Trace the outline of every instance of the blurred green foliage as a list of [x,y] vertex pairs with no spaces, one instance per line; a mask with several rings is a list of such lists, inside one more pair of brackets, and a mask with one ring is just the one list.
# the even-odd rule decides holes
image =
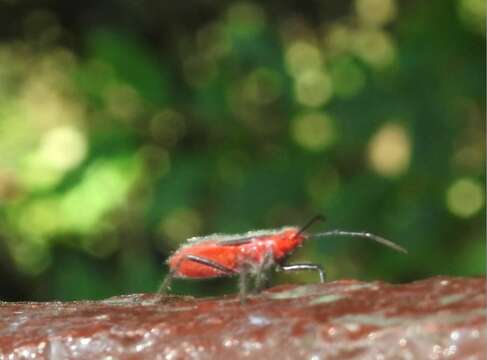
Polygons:
[[[327,214],[329,228],[371,231],[390,238],[410,250],[408,257],[363,241],[342,239],[308,242],[293,258],[323,263],[331,279],[346,277],[406,281],[437,274],[474,275],[485,274],[485,2],[478,0],[441,0],[422,2],[375,0],[338,1],[293,7],[274,0],[264,4],[253,2],[163,4],[154,1],[93,3],[87,6],[0,0],[0,293],[1,300],[101,298],[122,293],[154,291],[167,269],[163,261],[186,237],[215,232],[242,232],[252,229],[301,224],[317,213]],[[208,281],[178,281],[173,288],[178,292],[204,295],[234,292],[234,281],[219,279]],[[281,276],[280,281],[314,281],[315,274]]]

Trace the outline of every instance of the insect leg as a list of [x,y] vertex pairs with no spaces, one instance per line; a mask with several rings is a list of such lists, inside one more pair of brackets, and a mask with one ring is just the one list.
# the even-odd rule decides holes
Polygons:
[[161,284],[158,289],[157,293],[161,295],[166,295],[168,290],[170,289],[170,287],[172,280],[174,277],[175,271],[173,270],[171,270],[166,276]]
[[272,249],[269,249],[265,254],[262,263],[257,270],[255,276],[255,282],[254,293],[258,293],[264,288],[268,286],[269,280],[267,276],[268,274],[268,270],[274,263],[274,261]]
[[293,271],[312,270],[318,272],[320,279],[320,283],[324,283],[325,279],[325,273],[321,265],[317,264],[305,263],[301,263],[299,264],[281,265],[276,268],[277,271]]
[[249,270],[249,266],[243,265],[240,270],[239,285],[239,293],[240,303],[243,304],[246,302],[247,290],[247,286]]
[[178,262],[174,269],[171,270],[164,280],[160,287],[158,291],[159,294],[165,294],[170,287],[172,280],[175,276],[179,269],[183,261],[186,260],[198,263],[212,268],[222,272],[226,275],[231,275],[235,273],[235,271],[216,262],[212,260],[197,256],[193,255],[184,255]]

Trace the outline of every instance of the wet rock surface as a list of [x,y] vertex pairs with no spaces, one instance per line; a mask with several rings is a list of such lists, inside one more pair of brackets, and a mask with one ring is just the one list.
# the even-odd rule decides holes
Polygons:
[[0,359],[234,359],[248,358],[271,359],[484,359],[487,353],[486,296],[486,278],[458,278],[437,277],[400,285],[395,285],[379,282],[366,283],[353,280],[345,280],[302,286],[287,285],[274,288],[252,297],[242,306],[236,297],[211,299],[171,296],[162,298],[152,294],[140,294],[116,297],[101,301],[30,303],[0,303]]

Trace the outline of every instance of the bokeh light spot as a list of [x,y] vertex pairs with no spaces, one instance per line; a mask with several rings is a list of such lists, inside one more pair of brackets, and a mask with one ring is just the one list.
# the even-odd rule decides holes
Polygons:
[[140,159],[146,164],[147,170],[153,174],[157,174],[158,177],[166,176],[170,172],[171,168],[171,158],[169,152],[165,149],[157,146],[151,145],[146,145],[141,147],[137,154]]
[[258,68],[251,73],[247,78],[244,85],[243,93],[246,98],[253,103],[260,105],[268,104],[276,100],[280,94],[282,89],[280,80],[278,74],[273,70],[266,68]]
[[20,179],[23,185],[35,189],[47,189],[57,184],[62,178],[66,172],[78,166],[82,162],[86,155],[87,151],[87,141],[84,135],[78,128],[68,125],[55,127],[50,129],[41,137],[39,147],[34,151],[25,155],[23,161],[21,162],[22,168]]
[[326,28],[323,39],[324,44],[326,48],[327,53],[332,54],[339,54],[344,52],[349,49],[350,45],[353,41],[353,34],[352,30],[348,27],[342,24],[335,24]]
[[456,181],[448,188],[446,196],[447,207],[450,212],[459,217],[466,218],[470,217],[478,212],[484,206],[484,194],[483,185],[476,180],[468,178],[463,178]]
[[324,149],[332,144],[336,137],[335,129],[332,118],[324,113],[313,112],[299,115],[293,120],[291,128],[292,136],[296,143],[306,149],[313,151],[319,151]]
[[357,32],[354,39],[353,49],[357,56],[370,65],[375,67],[380,68],[390,65],[395,61],[396,51],[393,40],[388,33],[378,30],[365,30]]
[[107,88],[105,96],[107,110],[110,115],[125,121],[133,120],[142,107],[140,96],[134,88],[125,84],[117,84]]
[[25,81],[20,91],[19,97],[20,105],[25,109],[25,113],[29,121],[34,122],[39,129],[46,129],[63,125],[68,121],[73,123],[84,120],[84,105],[67,95],[72,89],[66,74],[61,71],[59,67],[69,66],[69,57],[65,57],[61,56],[61,62],[51,61],[45,61],[41,62],[35,72],[29,75]]
[[285,58],[287,71],[293,76],[298,76],[310,70],[318,71],[323,66],[323,60],[319,49],[311,43],[303,41],[295,41],[286,49]]
[[314,70],[309,70],[298,77],[294,85],[294,89],[297,102],[303,105],[311,107],[318,107],[326,103],[331,97],[333,92],[333,88],[331,78],[323,72]]
[[160,226],[163,233],[169,238],[170,242],[177,246],[178,245],[189,237],[196,236],[200,233],[202,225],[202,219],[200,214],[195,209],[187,208],[181,208],[176,210],[175,210],[163,219]]
[[330,74],[332,79],[334,91],[338,97],[349,98],[359,93],[365,84],[366,80],[364,72],[350,57],[342,57],[330,66]]
[[485,152],[484,147],[484,140],[483,136],[479,139],[468,139],[471,141],[469,143],[459,148],[454,154],[452,158],[452,163],[458,170],[463,171],[478,171],[483,168],[484,162],[484,156]]
[[360,21],[367,25],[376,26],[380,26],[384,25],[388,23],[395,18],[396,14],[396,5],[394,0],[357,0],[355,3],[355,7],[358,17]]
[[30,275],[37,275],[43,272],[48,267],[50,260],[49,252],[47,247],[44,243],[37,241],[16,241],[15,243],[11,242],[9,248],[18,269],[23,272]]
[[130,188],[137,178],[140,171],[140,164],[135,161],[137,157],[121,157],[107,160],[98,160],[89,166],[80,182],[66,193],[61,199],[60,206],[63,221],[67,229],[82,233],[93,233],[97,231],[103,217],[108,212],[118,206],[122,205]]
[[79,165],[86,155],[87,149],[86,139],[83,133],[78,129],[72,126],[60,126],[50,130],[42,137],[40,147],[38,151],[39,160],[51,167],[65,171],[69,170]]
[[261,7],[255,4],[248,2],[238,2],[233,4],[228,8],[227,15],[227,19],[230,26],[230,31],[240,36],[251,35],[259,31],[265,25],[265,15]]
[[22,186],[28,188],[32,191],[49,189],[58,184],[64,175],[64,171],[47,165],[45,162],[40,160],[36,153],[30,153],[32,154],[27,154],[21,162],[19,180]]
[[459,16],[462,21],[468,29],[481,34],[485,36],[486,28],[486,5],[484,0],[461,0],[457,2],[458,4],[458,8]]
[[[208,24],[197,31],[195,42],[199,51],[204,53],[208,58],[214,61],[228,54],[231,48],[231,43],[229,38],[225,32],[224,25],[220,22],[216,21]],[[194,53],[194,47],[186,49],[188,53]]]
[[62,226],[62,217],[60,214],[59,203],[57,199],[53,197],[49,197],[31,202],[20,208],[17,215],[16,215],[18,228],[25,234],[27,234],[29,238],[36,237],[45,241],[47,237],[56,233]]
[[396,123],[386,123],[371,139],[368,148],[368,154],[369,166],[380,175],[388,177],[394,177],[403,174],[409,167],[411,152],[411,142],[409,134],[404,127]]
[[284,45],[287,46],[296,41],[301,41],[312,44],[316,42],[316,30],[306,19],[301,16],[295,14],[288,17],[283,18],[280,22],[279,27],[279,32],[281,36],[281,39]]
[[184,117],[181,113],[171,109],[165,109],[155,114],[150,123],[150,130],[153,137],[157,142],[165,146],[172,146],[177,144],[179,140],[183,137],[186,131],[186,125]]

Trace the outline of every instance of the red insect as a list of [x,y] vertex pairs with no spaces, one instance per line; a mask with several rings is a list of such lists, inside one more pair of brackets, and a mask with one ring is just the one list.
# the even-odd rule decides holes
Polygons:
[[312,270],[319,274],[320,282],[324,282],[325,274],[321,266],[317,264],[305,263],[284,265],[284,260],[307,239],[342,235],[366,238],[380,243],[400,252],[408,253],[405,249],[386,239],[367,232],[357,232],[334,230],[310,235],[305,232],[312,224],[319,220],[324,221],[324,216],[317,215],[301,228],[295,227],[285,227],[275,230],[262,230],[233,235],[219,234],[191,238],[168,259],[170,271],[159,290],[160,293],[164,293],[169,289],[172,278],[208,278],[240,275],[240,299],[244,302],[247,291],[247,277],[252,274],[255,278],[255,290],[260,290],[265,281],[265,274],[272,266],[278,271],[289,271]]

